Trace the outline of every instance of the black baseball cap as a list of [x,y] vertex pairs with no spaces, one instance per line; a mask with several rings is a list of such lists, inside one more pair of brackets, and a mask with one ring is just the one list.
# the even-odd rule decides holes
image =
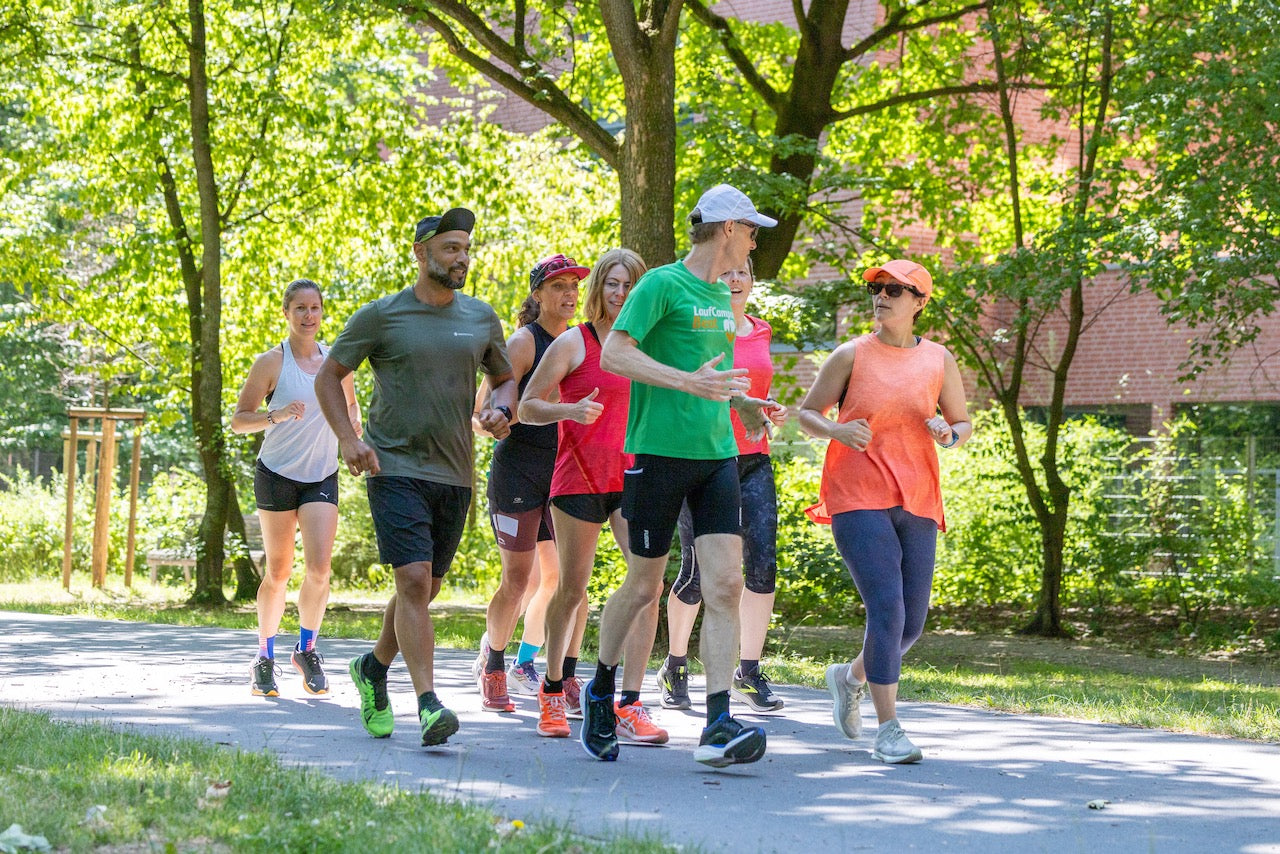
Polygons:
[[441,216],[428,216],[417,223],[414,242],[418,243],[429,239],[437,234],[457,230],[471,234],[475,221],[475,216],[473,212],[465,208],[457,207],[447,211]]

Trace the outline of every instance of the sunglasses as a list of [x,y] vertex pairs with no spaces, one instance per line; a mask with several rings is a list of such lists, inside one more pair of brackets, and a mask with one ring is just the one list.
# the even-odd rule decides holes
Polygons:
[[755,241],[760,227],[750,222],[739,220],[734,220],[737,224],[742,225],[749,229],[749,236],[752,241]]
[[564,270],[579,267],[576,261],[570,257],[559,255],[553,257],[534,269],[531,274],[531,286],[535,288]]
[[867,292],[873,296],[878,295],[882,292],[886,292],[889,297],[895,299],[901,296],[904,291],[908,291],[918,298],[923,298],[925,295],[913,287],[894,282],[896,283],[870,283],[866,285]]

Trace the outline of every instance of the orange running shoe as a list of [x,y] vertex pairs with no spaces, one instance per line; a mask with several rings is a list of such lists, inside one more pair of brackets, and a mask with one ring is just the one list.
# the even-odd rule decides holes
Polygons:
[[639,702],[627,706],[615,705],[616,724],[615,731],[619,739],[636,743],[653,744],[666,744],[669,738],[668,732],[652,723],[648,710]]
[[540,716],[536,729],[537,733],[541,736],[553,738],[567,738],[572,734],[566,718],[566,701],[564,693],[545,693],[545,686],[539,686],[538,699]]
[[515,711],[515,707],[507,692],[507,683],[505,669],[494,672],[482,672],[479,679],[479,686],[483,697],[482,704],[482,710],[502,713]]

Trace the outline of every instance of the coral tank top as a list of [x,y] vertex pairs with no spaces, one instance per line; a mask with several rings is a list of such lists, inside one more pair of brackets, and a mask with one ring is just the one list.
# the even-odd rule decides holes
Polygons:
[[563,379],[558,387],[562,402],[577,402],[599,387],[596,399],[604,408],[597,420],[588,426],[569,420],[558,421],[559,441],[550,495],[605,494],[623,491],[623,470],[632,464],[633,456],[622,452],[629,411],[630,380],[600,369],[601,345],[593,328],[588,322],[579,325],[585,348],[584,361]]

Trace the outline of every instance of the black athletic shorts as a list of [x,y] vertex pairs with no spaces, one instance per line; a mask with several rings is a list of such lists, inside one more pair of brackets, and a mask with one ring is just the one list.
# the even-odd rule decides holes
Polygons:
[[421,562],[430,562],[433,577],[441,578],[448,572],[463,534],[471,498],[471,488],[437,483],[417,478],[398,476],[366,476],[366,485],[381,561],[394,567]]
[[614,511],[621,507],[623,492],[598,494],[575,494],[555,496],[551,499],[551,503],[565,514],[581,521],[598,524],[604,524]]
[[338,505],[338,473],[336,469],[333,474],[321,481],[313,483],[298,482],[273,472],[260,459],[256,462],[254,477],[254,492],[257,509],[269,511],[296,511],[302,504],[320,502]]
[[[743,569],[746,589],[758,595],[775,592],[777,571],[776,549],[777,531],[777,497],[771,458],[766,453],[738,456],[738,468],[742,507]],[[681,511],[678,522],[682,548],[681,567],[671,591],[683,602],[693,606],[701,602],[700,578],[693,543],[692,519],[687,504]]]
[[530,551],[540,542],[554,539],[550,514],[550,486],[554,469],[556,450],[506,439],[496,445],[489,474],[487,494],[491,526],[498,546],[509,551]]
[[736,456],[720,460],[694,460],[637,453],[633,467],[625,472],[622,510],[629,523],[629,541],[632,553],[645,557],[658,557],[668,554],[682,504],[687,500],[692,514],[694,536],[719,533],[738,534],[741,526],[740,496]]

